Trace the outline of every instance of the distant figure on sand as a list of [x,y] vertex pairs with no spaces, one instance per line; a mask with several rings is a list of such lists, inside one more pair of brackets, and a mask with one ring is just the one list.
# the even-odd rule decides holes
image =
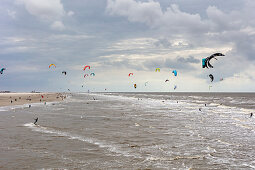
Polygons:
[[205,105],[206,107],[206,104]]
[[29,108],[31,108],[31,105],[29,105]]
[[201,111],[201,108],[199,108],[199,111]]
[[250,113],[250,119],[253,115],[253,113]]
[[38,116],[35,120],[34,118],[35,122],[34,123],[36,126],[36,124],[38,120]]

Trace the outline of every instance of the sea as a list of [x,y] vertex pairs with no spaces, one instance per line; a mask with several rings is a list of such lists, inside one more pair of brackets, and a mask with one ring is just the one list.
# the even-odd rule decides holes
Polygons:
[[[245,169],[255,169],[255,93],[109,93],[70,93],[65,101],[57,102],[34,104],[29,109],[28,105],[0,107],[0,169],[110,169],[179,169],[187,170],[234,169],[238,170]],[[39,118],[36,126],[33,122],[35,118]]]

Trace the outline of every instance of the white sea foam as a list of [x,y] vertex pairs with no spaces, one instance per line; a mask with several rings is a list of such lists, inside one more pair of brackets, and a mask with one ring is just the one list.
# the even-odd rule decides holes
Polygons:
[[133,156],[131,157],[140,158],[142,157],[138,154],[130,153],[129,151],[121,150],[122,149],[118,146],[114,144],[108,144],[105,142],[92,138],[90,138],[83,136],[75,134],[70,134],[72,133],[62,131],[49,128],[38,125],[34,125],[33,123],[28,123],[24,124],[24,126],[29,128],[33,130],[33,131],[50,134],[66,137],[69,139],[82,141],[85,142],[96,145],[100,148],[105,148],[109,151],[118,154],[128,157]]

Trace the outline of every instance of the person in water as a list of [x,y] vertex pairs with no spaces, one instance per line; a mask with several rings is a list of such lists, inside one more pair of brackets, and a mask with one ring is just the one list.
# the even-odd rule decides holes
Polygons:
[[38,116],[35,120],[34,118],[35,122],[34,123],[36,126],[36,124],[38,120]]
[[250,119],[253,115],[253,113],[250,113]]

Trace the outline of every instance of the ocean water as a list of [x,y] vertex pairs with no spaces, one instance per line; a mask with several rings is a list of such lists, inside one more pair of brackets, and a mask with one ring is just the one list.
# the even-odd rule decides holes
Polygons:
[[[46,105],[33,103],[30,109],[27,105],[12,107],[0,107],[0,169],[239,169],[255,169],[255,117],[250,117],[251,112],[255,113],[255,93],[246,93],[73,93],[63,102],[53,102]],[[33,121],[38,116],[38,124],[34,126]]]

